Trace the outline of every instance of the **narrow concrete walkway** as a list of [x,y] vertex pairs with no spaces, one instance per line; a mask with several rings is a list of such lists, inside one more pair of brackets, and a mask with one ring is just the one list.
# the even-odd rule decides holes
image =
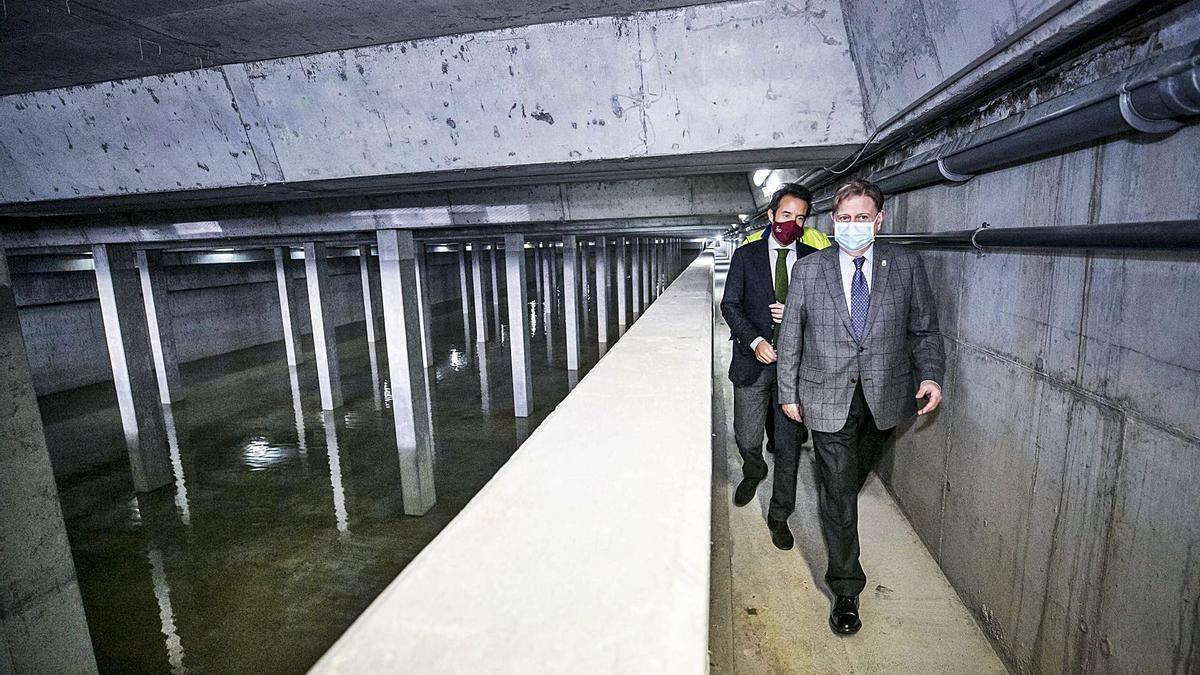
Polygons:
[[[859,600],[864,626],[859,634],[847,638],[834,635],[826,622],[831,601],[824,586],[825,551],[819,528],[812,449],[806,445],[800,460],[797,507],[789,522],[798,544],[787,553],[773,547],[764,521],[770,494],[770,476],[760,486],[757,501],[739,509],[731,505],[732,490],[742,475],[733,436],[732,389],[726,377],[731,348],[727,326],[715,310],[714,351],[715,368],[714,397],[714,477],[711,672],[744,675],[763,673],[1007,673],[988,641],[879,479],[873,476],[860,497],[860,535],[868,586]],[[717,267],[714,301],[718,304],[723,293],[724,265]]]

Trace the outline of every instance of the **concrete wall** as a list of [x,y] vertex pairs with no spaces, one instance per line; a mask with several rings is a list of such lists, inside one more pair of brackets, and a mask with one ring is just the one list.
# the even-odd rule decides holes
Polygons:
[[[166,276],[178,357],[182,363],[283,339],[273,263],[246,263],[224,265],[168,266]],[[81,272],[14,274],[14,285],[20,322],[37,393],[43,395],[112,379],[93,272]],[[346,325],[364,320],[358,258],[332,258],[331,263],[337,325]],[[430,291],[431,303],[457,302],[459,295],[456,258],[451,254],[434,254],[430,264]],[[294,261],[298,306],[303,334],[312,333],[301,261]]]
[[1077,2],[1058,0],[1014,0],[1010,2],[990,2],[983,0],[840,0],[849,41],[860,79],[867,126],[873,129],[944,84],[949,92],[964,91],[1040,53],[1105,18],[1138,3],[1134,0],[1088,0]]
[[[1183,253],[975,252],[923,251],[938,298],[949,357],[944,408],[901,434],[880,471],[949,578],[1018,672],[1195,672],[1200,666],[1200,459],[1200,255]],[[1194,218],[1200,213],[1195,167],[1200,165],[1200,125],[1163,137],[1136,135],[979,176],[966,184],[936,186],[897,196],[886,208],[896,229],[918,232],[965,229],[986,221],[997,227]]]

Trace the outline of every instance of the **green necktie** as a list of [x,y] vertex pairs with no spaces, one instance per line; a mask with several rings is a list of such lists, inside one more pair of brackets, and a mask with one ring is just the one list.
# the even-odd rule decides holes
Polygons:
[[[776,301],[783,304],[787,298],[788,284],[787,255],[791,250],[783,247],[777,250],[777,259],[775,267],[774,284]],[[774,323],[772,333],[772,345],[777,344],[781,325]]]

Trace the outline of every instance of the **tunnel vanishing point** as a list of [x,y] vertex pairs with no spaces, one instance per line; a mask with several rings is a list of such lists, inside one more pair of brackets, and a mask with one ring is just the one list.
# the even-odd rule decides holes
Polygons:
[[[1200,673],[1200,0],[907,0],[557,1],[206,0],[200,3],[5,0],[0,32],[0,674],[125,672],[732,673],[831,672]],[[812,450],[801,450],[795,551],[771,549],[762,504],[732,506],[739,469],[729,388],[730,330],[716,309],[734,250],[768,226],[771,195],[792,182],[813,192],[807,227],[834,237],[833,192],[849,179],[869,179],[885,193],[880,241],[920,255],[945,346],[944,402],[936,413],[897,426],[859,500],[866,587],[859,635],[830,634]]]

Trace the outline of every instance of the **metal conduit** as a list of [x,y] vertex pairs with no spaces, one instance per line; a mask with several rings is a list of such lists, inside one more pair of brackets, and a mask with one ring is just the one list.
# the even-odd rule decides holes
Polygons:
[[[889,195],[947,181],[962,182],[979,173],[1071,149],[1110,136],[1134,130],[1146,133],[1166,133],[1181,127],[1185,119],[1200,115],[1200,41],[1191,46],[1172,50],[1124,71],[1102,79],[981,129],[940,147],[878,171],[868,177]],[[814,211],[827,211],[832,205],[832,194],[814,200]]]
[[1077,249],[1084,250],[1200,250],[1200,220],[1174,220],[1107,224],[1034,227],[991,227],[986,223],[977,229],[935,233],[877,234],[876,241],[932,248],[972,248],[980,250],[999,248]]

